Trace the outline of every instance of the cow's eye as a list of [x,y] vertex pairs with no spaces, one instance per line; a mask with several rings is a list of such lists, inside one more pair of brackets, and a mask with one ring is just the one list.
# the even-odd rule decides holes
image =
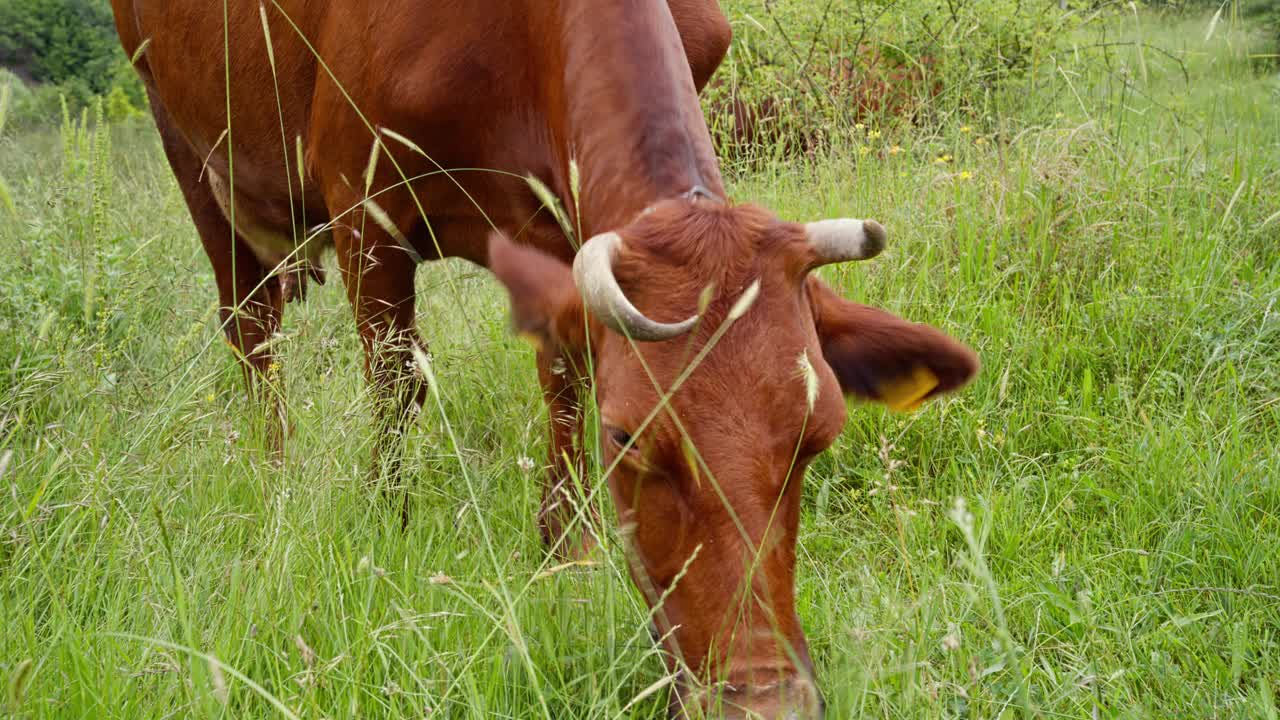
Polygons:
[[613,426],[606,426],[605,431],[610,441],[617,449],[633,451],[637,449],[632,442],[632,435],[623,429]]

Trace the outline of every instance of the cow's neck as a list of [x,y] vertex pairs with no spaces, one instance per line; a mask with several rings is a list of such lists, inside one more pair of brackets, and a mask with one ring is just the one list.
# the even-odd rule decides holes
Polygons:
[[564,71],[559,134],[568,157],[563,158],[565,168],[572,157],[580,171],[580,215],[585,233],[592,234],[621,227],[649,205],[700,186],[721,197],[725,196],[714,153],[678,31],[665,0],[626,0],[604,3],[597,0],[563,0],[558,4],[560,40]]

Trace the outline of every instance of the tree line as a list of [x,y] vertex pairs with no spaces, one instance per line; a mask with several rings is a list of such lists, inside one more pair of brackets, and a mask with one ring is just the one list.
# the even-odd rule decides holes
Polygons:
[[114,119],[139,113],[143,103],[143,90],[118,43],[110,3],[106,0],[1,0],[0,5],[0,85],[10,84],[13,94],[10,121],[18,125],[49,121],[59,116],[64,101],[72,112],[100,98],[105,98],[105,112]]

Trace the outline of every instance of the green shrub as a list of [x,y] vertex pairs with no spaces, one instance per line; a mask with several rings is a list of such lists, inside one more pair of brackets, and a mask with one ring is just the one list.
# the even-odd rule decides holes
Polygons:
[[58,84],[41,84],[30,86],[14,73],[0,67],[0,88],[10,87],[10,98],[6,122],[10,127],[20,130],[57,124],[62,119],[64,102],[70,113],[77,116],[84,110],[92,107],[99,98],[103,99],[105,116],[109,121],[116,122],[140,116],[146,106],[136,82],[112,84],[103,96],[96,94],[88,83],[78,78],[72,78]]
[[0,78],[0,85],[8,82],[15,90],[9,113],[9,126],[20,130],[56,123],[61,113],[61,105],[64,98],[71,107],[78,109],[85,107],[92,95],[81,83],[68,83],[64,86],[52,85],[38,85],[29,87],[18,78],[10,74],[9,79]]
[[18,270],[0,282],[0,334],[21,327],[37,327],[51,323],[83,336],[108,337],[119,312],[110,302],[120,291],[124,270],[119,266],[126,252],[107,231],[106,198],[114,177],[110,167],[111,137],[103,101],[99,99],[73,115],[67,104],[59,103],[61,119],[59,142],[61,177],[49,189],[43,217],[24,226],[25,241],[17,247],[13,259]]
[[1250,2],[1246,2],[1242,11],[1243,16],[1261,28],[1269,35],[1271,48],[1270,57],[1266,59],[1266,64],[1273,67],[1280,64],[1280,0],[1254,0]]
[[24,81],[14,73],[6,68],[0,67],[0,89],[7,87],[9,88],[9,107],[11,113],[13,107],[28,101],[31,91]]
[[1270,47],[1256,58],[1261,66],[1270,67],[1280,64],[1280,0],[1168,0],[1168,4],[1174,8],[1201,13],[1216,13],[1222,22],[1235,22],[1243,19],[1267,36]]
[[773,146],[811,145],[861,123],[880,123],[889,118],[904,118],[919,122],[971,107],[1012,80],[1019,79],[1042,58],[1062,47],[1071,31],[1081,22],[1080,1],[1027,3],[1016,0],[905,0],[901,2],[842,0],[776,2],[769,0],[725,0],[723,6],[735,29],[735,41],[730,56],[707,100],[713,123],[725,139],[748,145],[768,138]]
[[115,122],[125,120],[140,115],[141,111],[133,103],[127,92],[119,85],[112,87],[105,97],[104,102],[105,117],[108,121]]
[[6,116],[6,126],[13,128],[22,128],[36,124],[36,118],[43,115],[51,119],[56,117],[56,105],[50,108],[48,115],[34,110],[42,100],[37,97],[40,93],[40,88],[31,88],[17,75],[8,69],[0,68],[0,92],[8,92],[8,104]]
[[111,67],[121,53],[115,33],[110,4],[105,0],[5,0],[0,6],[0,63],[21,68],[36,82],[60,84],[75,78],[85,83],[93,93],[102,93],[110,89]]
[[[0,0],[0,64],[18,71],[4,70],[0,82],[15,87],[10,120],[16,127],[58,122],[63,97],[76,114],[99,97],[107,98],[106,113],[112,119],[122,119],[136,115],[144,103],[143,90],[117,40],[110,4],[105,0]],[[29,90],[20,77],[36,83]]]

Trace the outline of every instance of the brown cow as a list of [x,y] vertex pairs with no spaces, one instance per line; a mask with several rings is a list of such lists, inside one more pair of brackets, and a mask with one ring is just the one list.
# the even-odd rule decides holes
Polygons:
[[[793,225],[759,208],[728,204],[696,95],[728,49],[730,29],[712,0],[505,0],[501,2],[307,0],[213,3],[190,0],[113,0],[120,35],[145,82],[167,153],[215,270],[228,338],[242,359],[256,396],[272,381],[269,339],[279,326],[282,306],[315,276],[320,249],[332,241],[366,352],[366,369],[394,432],[425,390],[410,368],[414,344],[414,276],[417,260],[459,256],[492,269],[510,292],[517,326],[537,340],[539,373],[551,414],[550,466],[540,519],[546,541],[563,548],[568,520],[567,480],[583,470],[581,379],[591,378],[598,397],[609,486],[632,551],[634,578],[652,605],[683,690],[672,698],[673,713],[721,702],[730,716],[813,717],[823,712],[793,598],[795,550],[802,477],[810,460],[837,438],[845,417],[844,393],[905,408],[965,383],[978,368],[974,353],[936,330],[840,299],[810,273],[821,264],[871,257],[883,246],[883,228],[851,219]],[[577,237],[590,238],[579,250],[529,189],[524,176],[536,176],[564,201]]]

